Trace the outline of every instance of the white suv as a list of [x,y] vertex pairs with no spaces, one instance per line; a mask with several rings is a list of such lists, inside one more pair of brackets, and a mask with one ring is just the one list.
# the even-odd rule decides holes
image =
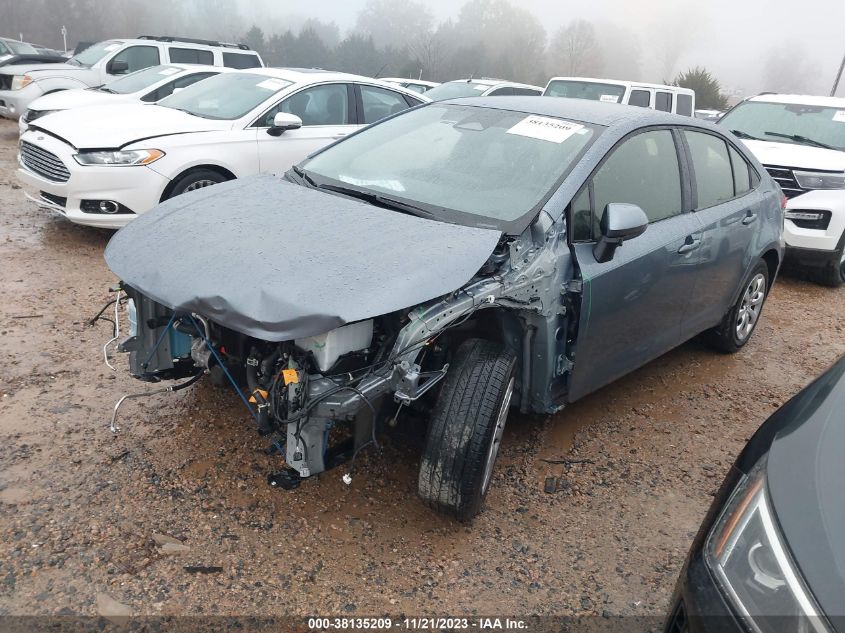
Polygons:
[[142,36],[136,39],[114,39],[95,44],[69,59],[67,63],[4,66],[0,70],[0,116],[17,120],[27,109],[30,103],[40,96],[63,90],[99,86],[117,77],[159,64],[180,63],[200,64],[241,69],[263,67],[263,62],[258,53],[241,44],[231,44],[185,38]]
[[162,201],[188,191],[261,172],[280,175],[313,152],[373,122],[428,101],[427,97],[401,87],[365,77],[317,70],[264,68],[223,73],[188,87],[154,104],[124,104],[87,107],[50,114],[37,119],[21,137],[18,178],[34,192],[28,195],[42,207],[57,212],[73,222],[103,228],[119,228]]
[[828,97],[763,93],[740,103],[719,120],[719,124],[730,130],[745,143],[779,184],[788,200],[785,215],[784,236],[787,248],[786,261],[810,270],[820,283],[837,286],[845,282],[845,99]]
[[450,81],[430,89],[424,94],[434,101],[439,101],[456,98],[479,96],[512,96],[516,95],[539,96],[543,91],[542,87],[489,78],[475,79],[470,79]]

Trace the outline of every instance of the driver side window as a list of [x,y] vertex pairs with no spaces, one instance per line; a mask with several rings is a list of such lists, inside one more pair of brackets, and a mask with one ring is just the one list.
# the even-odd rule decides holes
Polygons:
[[110,62],[110,65],[117,61],[124,61],[128,64],[128,69],[124,74],[130,73],[159,64],[160,60],[159,49],[154,46],[147,46],[139,45],[137,46],[131,46],[121,51],[114,56]]
[[602,214],[609,203],[626,203],[635,204],[643,210],[651,224],[681,214],[683,209],[680,171],[677,152],[673,136],[670,130],[663,129],[644,132],[629,138],[616,148],[593,176],[588,185],[572,202],[572,227],[573,241],[587,241],[597,239],[600,234],[599,226]]
[[293,114],[301,118],[304,126],[346,125],[350,123],[348,108],[349,102],[347,84],[325,84],[302,90],[285,99],[265,113],[256,123],[255,127],[271,127],[276,114],[281,112]]

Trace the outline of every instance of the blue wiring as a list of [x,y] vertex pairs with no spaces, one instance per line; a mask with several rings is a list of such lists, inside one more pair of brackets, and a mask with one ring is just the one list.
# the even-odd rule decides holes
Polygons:
[[148,356],[144,363],[143,362],[142,367],[145,371],[148,366],[150,361],[162,342],[164,338],[168,333],[174,321],[176,316],[175,311],[171,317],[165,329],[159,337],[155,345]]
[[213,355],[223,371],[225,375],[236,391],[253,418],[259,424],[259,418],[249,403],[246,397],[234,379],[231,375],[223,361],[213,346],[195,320],[192,315],[189,315],[190,320],[210,351]]

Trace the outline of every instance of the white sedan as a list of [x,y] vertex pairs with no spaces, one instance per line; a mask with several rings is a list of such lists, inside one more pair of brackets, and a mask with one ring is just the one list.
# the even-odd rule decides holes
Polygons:
[[401,87],[361,76],[317,70],[260,68],[221,74],[191,86],[155,104],[95,106],[43,116],[21,136],[18,178],[39,195],[27,193],[29,198],[79,224],[105,228],[119,228],[165,199],[216,183],[261,172],[280,175],[313,152],[370,123],[428,101],[426,97]]
[[29,124],[47,114],[79,107],[87,106],[137,102],[149,103],[158,101],[197,82],[223,72],[232,72],[231,68],[191,64],[168,64],[146,68],[93,88],[64,90],[48,94],[33,100],[19,120],[20,133],[25,132]]

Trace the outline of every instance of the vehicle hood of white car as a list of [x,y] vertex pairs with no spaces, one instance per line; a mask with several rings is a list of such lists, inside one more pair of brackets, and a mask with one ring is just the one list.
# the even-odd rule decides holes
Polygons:
[[760,162],[766,165],[788,167],[809,170],[832,171],[845,171],[845,152],[796,144],[741,139],[743,143],[747,146]]
[[62,110],[86,106],[103,105],[109,105],[131,99],[125,95],[112,94],[93,89],[71,89],[49,94],[38,98],[29,104],[29,108],[33,110],[45,111]]
[[44,64],[28,64],[12,65],[0,68],[0,73],[10,75],[32,74],[33,78],[37,80],[46,76],[63,75],[67,73],[73,73],[90,72],[91,68],[84,66],[80,66],[64,63],[48,63]]
[[160,106],[130,103],[122,104],[95,106],[57,112],[38,119],[30,128],[43,130],[66,141],[77,149],[120,149],[136,141],[151,139],[170,135],[232,129],[232,121],[205,119],[177,110]]
[[121,280],[139,292],[180,313],[197,313],[223,326],[263,340],[280,341],[321,334],[346,324],[396,311],[454,292],[468,282],[488,259],[502,236],[499,231],[458,225],[411,216],[338,195],[301,186],[267,175],[256,175],[203,188],[172,198],[132,221],[112,238],[105,251],[106,263]]

